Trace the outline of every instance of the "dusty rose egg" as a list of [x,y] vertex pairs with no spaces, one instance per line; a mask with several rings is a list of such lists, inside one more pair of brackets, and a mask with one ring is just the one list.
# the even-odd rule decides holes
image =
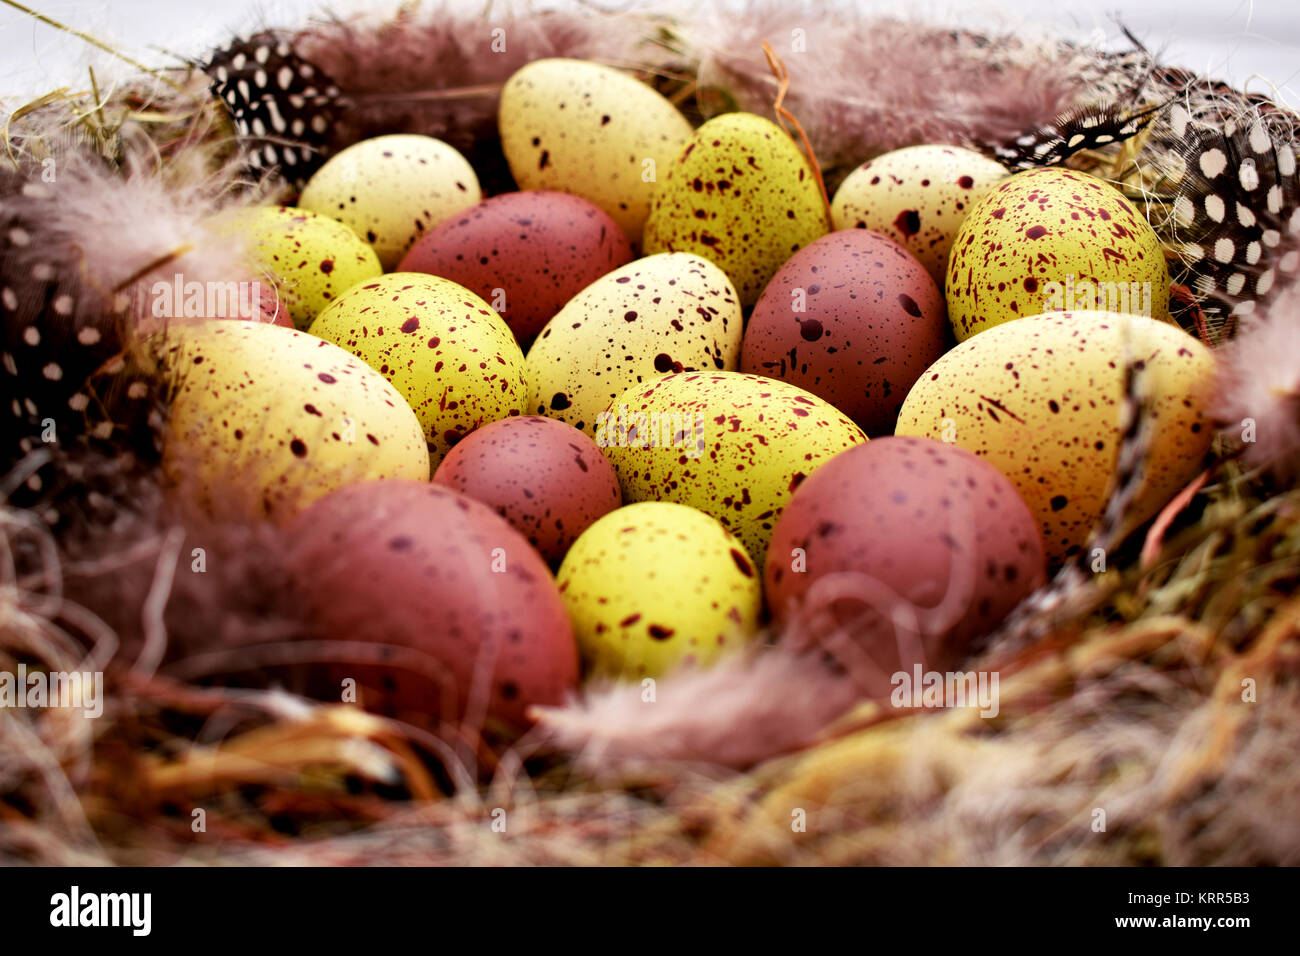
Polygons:
[[552,418],[524,416],[496,421],[477,430],[451,449],[436,471],[432,481],[451,487],[493,508],[525,536],[547,560],[557,565],[577,537],[594,521],[622,504],[621,492],[613,466],[592,439],[574,427]]
[[366,663],[330,665],[325,693],[339,694],[342,680],[354,678],[370,710],[427,722],[458,720],[482,707],[493,727],[514,731],[527,726],[525,711],[532,704],[558,704],[576,684],[578,673],[576,645],[564,605],[548,567],[525,539],[488,507],[447,488],[425,482],[388,480],[349,485],[320,499],[299,514],[291,528],[290,570],[295,594],[318,639],[382,645]]
[[952,344],[943,298],[927,270],[909,253],[888,237],[863,230],[842,230],[822,237],[793,255],[766,286],[751,316],[742,344],[741,371],[788,381],[830,402],[872,436],[891,433],[899,410],[913,383]]
[[412,247],[397,270],[425,272],[449,278],[477,293],[499,311],[521,342],[532,339],[567,301],[596,279],[631,260],[631,250],[625,234],[602,209],[576,195],[542,190],[502,194],[486,200],[443,222]]
[[871,692],[889,694],[888,677],[919,662],[907,649],[907,634],[896,632],[887,619],[905,620],[914,610],[922,629],[923,665],[940,672],[958,664],[1021,600],[1046,581],[1045,555],[1037,523],[1011,482],[991,465],[961,447],[927,438],[886,437],[844,451],[809,476],[795,493],[775,527],[765,569],[767,601],[777,619],[788,620],[802,604],[806,621],[811,607],[830,607],[832,619],[847,624],[856,613],[865,613],[852,626],[865,653],[878,671]]

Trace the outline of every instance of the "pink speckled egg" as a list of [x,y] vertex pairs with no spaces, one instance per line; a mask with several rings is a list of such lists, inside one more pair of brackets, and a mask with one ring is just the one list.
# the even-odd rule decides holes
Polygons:
[[448,278],[477,293],[500,312],[521,342],[531,340],[570,298],[597,279],[631,260],[631,249],[625,234],[605,211],[584,199],[564,193],[540,190],[502,194],[482,202],[443,222],[413,246],[402,261],[398,271],[431,273]]
[[877,233],[857,229],[838,231],[818,239],[791,257],[774,276],[756,305],[744,335],[740,370],[790,382],[831,403],[872,436],[891,433],[899,410],[913,383],[952,344],[943,298],[924,266],[894,241]]
[[293,592],[315,639],[376,646],[372,656],[353,649],[356,662],[330,664],[325,685],[337,694],[344,679],[354,679],[367,706],[377,712],[427,724],[485,714],[490,727],[509,732],[526,727],[528,706],[559,704],[578,681],[577,649],[567,613],[550,570],[521,534],[486,506],[448,488],[422,481],[386,480],[349,485],[320,499],[298,515],[291,527],[289,567]]
[[615,469],[592,439],[572,426],[552,418],[524,416],[500,420],[478,429],[451,449],[436,471],[433,482],[451,487],[493,508],[525,536],[549,562],[558,565],[573,542],[591,523],[623,503]]
[[[831,611],[838,622],[849,626],[882,678],[919,663],[941,671],[960,662],[1016,605],[1046,580],[1044,549],[1037,522],[1011,482],[996,468],[959,446],[927,438],[887,437],[843,451],[810,475],[790,499],[774,530],[765,568],[766,598],[777,620],[787,619],[811,602]],[[892,624],[913,617],[921,624],[920,661],[908,636]],[[870,689],[888,695],[888,682]]]

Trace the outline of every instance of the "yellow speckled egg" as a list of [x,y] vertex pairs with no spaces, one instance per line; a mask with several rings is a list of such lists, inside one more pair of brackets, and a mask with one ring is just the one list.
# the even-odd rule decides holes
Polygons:
[[617,399],[598,423],[596,440],[615,466],[626,501],[665,500],[688,504],[716,518],[739,538],[756,561],[763,562],[772,528],[789,498],[804,479],[838,452],[868,440],[859,427],[827,402],[789,383],[736,372],[675,373],[633,388]]
[[726,275],[708,260],[686,253],[666,253],[642,258],[603,276],[576,296],[548,323],[530,349],[527,359],[531,392],[530,411],[562,420],[593,435],[598,414],[630,387],[668,373],[699,370],[734,370],[738,364],[744,321],[735,291]]
[[630,242],[638,248],[653,193],[665,167],[672,161],[691,134],[691,124],[664,96],[625,72],[601,65],[572,59],[551,58],[532,61],[512,75],[502,90],[498,117],[503,149],[516,183],[524,190],[555,190],[578,195],[605,210],[625,232]]
[[659,676],[679,664],[706,666],[722,655],[741,646],[755,633],[761,605],[761,589],[758,574],[743,546],[713,517],[681,504],[654,501],[628,505],[603,516],[579,536],[560,567],[556,580],[572,620],[581,653],[595,673],[628,677]]
[[914,255],[942,289],[944,283],[949,254],[957,230],[976,201],[985,193],[991,184],[1008,175],[1006,168],[975,151],[953,146],[923,145],[894,150],[864,163],[846,177],[834,195],[831,211],[835,230],[855,228],[871,230],[889,236]]
[[422,273],[392,273],[354,287],[323,312],[311,326],[310,333],[339,345],[379,371],[415,410],[427,437],[434,468],[453,444],[481,425],[525,411],[528,394],[524,357],[505,321],[478,296],[450,280]]
[[215,512],[230,507],[255,510],[279,520],[332,490],[354,482],[379,478],[428,479],[430,463],[421,427],[410,407],[382,376],[337,346],[293,329],[265,323],[225,320],[191,324],[173,324],[159,345],[161,362],[177,382],[164,449],[166,471],[193,491],[197,499]]
[[1014,174],[991,187],[969,212],[952,245],[945,285],[948,314],[958,342],[999,323],[1047,312],[1095,309],[1167,319],[1170,279],[1160,241],[1143,215],[1114,187],[1092,176],[1068,169],[1046,168]]
[[254,264],[269,274],[296,327],[305,330],[318,313],[353,284],[381,275],[382,268],[374,250],[347,227],[333,219],[304,209],[291,207],[260,207],[221,217],[214,226],[218,234],[228,234],[242,239]]
[[792,254],[829,231],[830,226],[822,194],[812,171],[791,138],[771,121],[749,113],[728,113],[702,124],[664,173],[646,224],[644,243],[647,252],[684,251],[704,256],[719,265],[733,281],[744,307],[754,304],[768,281]]
[[310,179],[300,195],[299,206],[344,223],[373,246],[385,270],[395,268],[407,250],[427,231],[449,217],[481,201],[480,185],[471,164],[451,145],[426,135],[394,134],[362,140],[332,156]]
[[914,385],[901,410],[895,434],[927,436],[953,442],[987,459],[1015,484],[1041,526],[1048,558],[1059,561],[1079,551],[1102,514],[1117,464],[1126,353],[1143,361],[1155,428],[1144,484],[1135,503],[1134,521],[1149,518],[1199,471],[1214,434],[1207,410],[1216,366],[1211,351],[1176,326],[1144,317],[1094,311],[1038,315],[1002,324],[961,343],[933,364]]

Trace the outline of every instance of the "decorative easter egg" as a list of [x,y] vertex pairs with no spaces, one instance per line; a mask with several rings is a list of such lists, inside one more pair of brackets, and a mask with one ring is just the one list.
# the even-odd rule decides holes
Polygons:
[[477,429],[447,453],[432,479],[436,483],[446,485],[493,508],[532,543],[547,561],[557,565],[577,537],[594,521],[622,504],[621,492],[613,467],[589,436],[562,422],[539,416],[521,416],[500,420]]
[[470,720],[506,736],[525,728],[530,705],[559,705],[577,683],[577,654],[570,623],[549,569],[523,537],[486,505],[429,482],[381,481],[350,486],[318,500],[291,524],[289,569],[297,602],[317,639],[374,647],[373,654],[354,649],[355,662],[333,663],[327,670],[335,701],[344,680],[352,679],[369,710],[427,725]]
[[616,400],[598,430],[597,440],[615,466],[626,501],[663,500],[690,505],[716,518],[743,542],[749,554],[761,564],[774,523],[797,486],[824,463],[845,448],[867,441],[860,428],[828,403],[788,383],[735,372],[672,374],[630,389]]
[[745,307],[754,304],[766,283],[789,257],[830,230],[824,199],[812,170],[790,137],[771,121],[749,113],[727,113],[703,123],[672,162],[665,167],[645,229],[644,243],[647,253],[670,251],[690,252],[713,261],[729,276]]
[[1100,310],[1168,319],[1170,278],[1160,240],[1142,214],[1113,186],[1087,174],[1064,168],[1045,168],[1015,174],[990,187],[964,220],[951,249],[945,286],[949,318],[959,342],[999,323],[1052,311]]
[[432,137],[413,134],[392,134],[359,141],[332,156],[314,173],[302,191],[298,206],[342,222],[373,246],[385,270],[394,269],[411,246],[435,225],[482,200],[481,191],[475,172],[466,159],[450,145]]
[[334,489],[358,481],[386,477],[428,480],[429,460],[421,426],[402,396],[377,372],[337,346],[300,332],[268,323],[224,320],[171,325],[158,346],[163,367],[176,383],[164,448],[164,464],[171,477],[212,512],[260,513],[279,520]]
[[605,211],[578,196],[552,191],[524,191],[495,196],[444,221],[418,241],[404,257],[398,271],[428,273],[448,278],[473,291],[500,313],[521,342],[529,342],[562,307],[584,287],[632,259],[628,238]]
[[947,349],[951,339],[941,292],[919,262],[894,241],[872,231],[842,230],[817,239],[786,262],[765,289],[751,315],[743,340],[741,370],[790,382],[830,402],[871,435],[890,434],[903,401],[916,378]]
[[594,436],[599,415],[626,389],[672,372],[703,370],[736,370],[741,346],[744,320],[733,288],[725,274],[708,260],[685,253],[645,256],[602,277],[578,294],[548,323],[527,354],[531,393],[530,410],[567,422]]
[[244,242],[252,264],[264,271],[296,328],[305,330],[317,314],[351,286],[380,275],[382,268],[374,250],[347,227],[332,219],[301,208],[287,207],[261,207],[221,217],[215,228]]
[[[845,450],[818,469],[794,492],[774,530],[764,573],[768,605],[779,622],[819,607],[853,628],[856,643],[865,648],[880,676],[868,692],[881,697],[890,693],[889,676],[918,664],[942,672],[958,664],[1019,602],[1046,581],[1046,562],[1037,522],[1009,479],[986,461],[959,446],[918,437],[887,437]],[[847,583],[833,595],[817,593],[817,581],[840,575]],[[899,621],[914,623],[917,631],[900,634]],[[921,654],[899,653],[910,644]],[[855,589],[853,576],[861,576],[862,584]]]
[[309,332],[348,350],[381,373],[411,405],[423,426],[435,468],[452,445],[481,425],[525,411],[528,393],[523,354],[503,319],[475,294],[447,279],[420,273],[392,273],[352,288],[316,319]]
[[658,676],[678,665],[706,666],[724,654],[740,647],[755,633],[761,605],[761,590],[757,570],[743,546],[718,521],[695,509],[676,503],[652,501],[624,506],[598,520],[576,540],[556,577],[573,624],[581,653],[597,674],[630,677]]
[[862,164],[843,180],[831,203],[833,227],[838,230],[856,228],[882,233],[900,244],[920,261],[941,289],[944,284],[949,253],[958,229],[973,205],[993,183],[1009,175],[1007,170],[996,162],[972,150],[954,146],[920,145],[892,151]]
[[1148,519],[1199,471],[1215,430],[1206,410],[1213,392],[1215,364],[1211,351],[1174,325],[1143,317],[1100,312],[1044,314],[998,325],[955,347],[924,372],[905,400],[896,434],[928,436],[953,442],[978,454],[1012,480],[1039,522],[1049,558],[1058,561],[1077,553],[1102,515],[1116,470],[1122,426],[1126,358],[1142,362],[1153,427],[1143,483],[1133,506],[1133,521]]
[[692,133],[690,124],[674,105],[646,84],[617,69],[575,59],[549,58],[531,61],[508,79],[501,93],[498,117],[503,149],[516,183],[524,190],[556,190],[581,196],[605,210],[620,226],[634,247],[639,247],[652,196],[666,168]]

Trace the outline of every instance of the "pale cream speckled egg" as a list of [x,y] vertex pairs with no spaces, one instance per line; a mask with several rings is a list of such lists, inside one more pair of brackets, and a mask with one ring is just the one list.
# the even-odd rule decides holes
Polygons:
[[892,151],[862,164],[843,180],[832,201],[832,219],[835,230],[858,228],[886,234],[916,256],[942,290],[949,254],[955,235],[972,205],[994,182],[1008,175],[1007,170],[996,162],[972,150],[954,146],[920,145]]
[[1212,394],[1215,368],[1213,352],[1176,326],[1144,317],[1092,311],[1038,315],[1001,324],[966,340],[934,363],[915,384],[901,409],[896,434],[948,439],[988,460],[1014,483],[1040,524],[1048,557],[1059,561],[1078,551],[1103,513],[1117,461],[1124,386],[1125,347],[1144,364],[1154,430],[1145,482],[1134,507],[1134,520],[1147,519],[1198,473],[1215,431],[1206,410]]
[[545,327],[528,353],[531,411],[567,422],[593,436],[599,413],[628,388],[671,372],[703,370],[735,370],[739,359],[743,328],[741,311],[734,289],[725,274],[713,263],[688,253],[668,253],[644,257],[603,276],[574,297]]
[[573,59],[553,58],[532,61],[510,77],[502,91],[498,115],[503,148],[515,181],[522,190],[555,190],[575,194],[599,206],[613,218],[637,249],[653,195],[664,170],[691,135],[691,124],[664,96],[628,74],[602,65]]
[[453,147],[433,137],[411,134],[394,134],[362,140],[332,156],[310,179],[299,198],[299,207],[342,221],[373,246],[385,270],[395,268],[409,248],[425,233],[449,217],[479,202],[482,197],[476,174],[466,159]]

